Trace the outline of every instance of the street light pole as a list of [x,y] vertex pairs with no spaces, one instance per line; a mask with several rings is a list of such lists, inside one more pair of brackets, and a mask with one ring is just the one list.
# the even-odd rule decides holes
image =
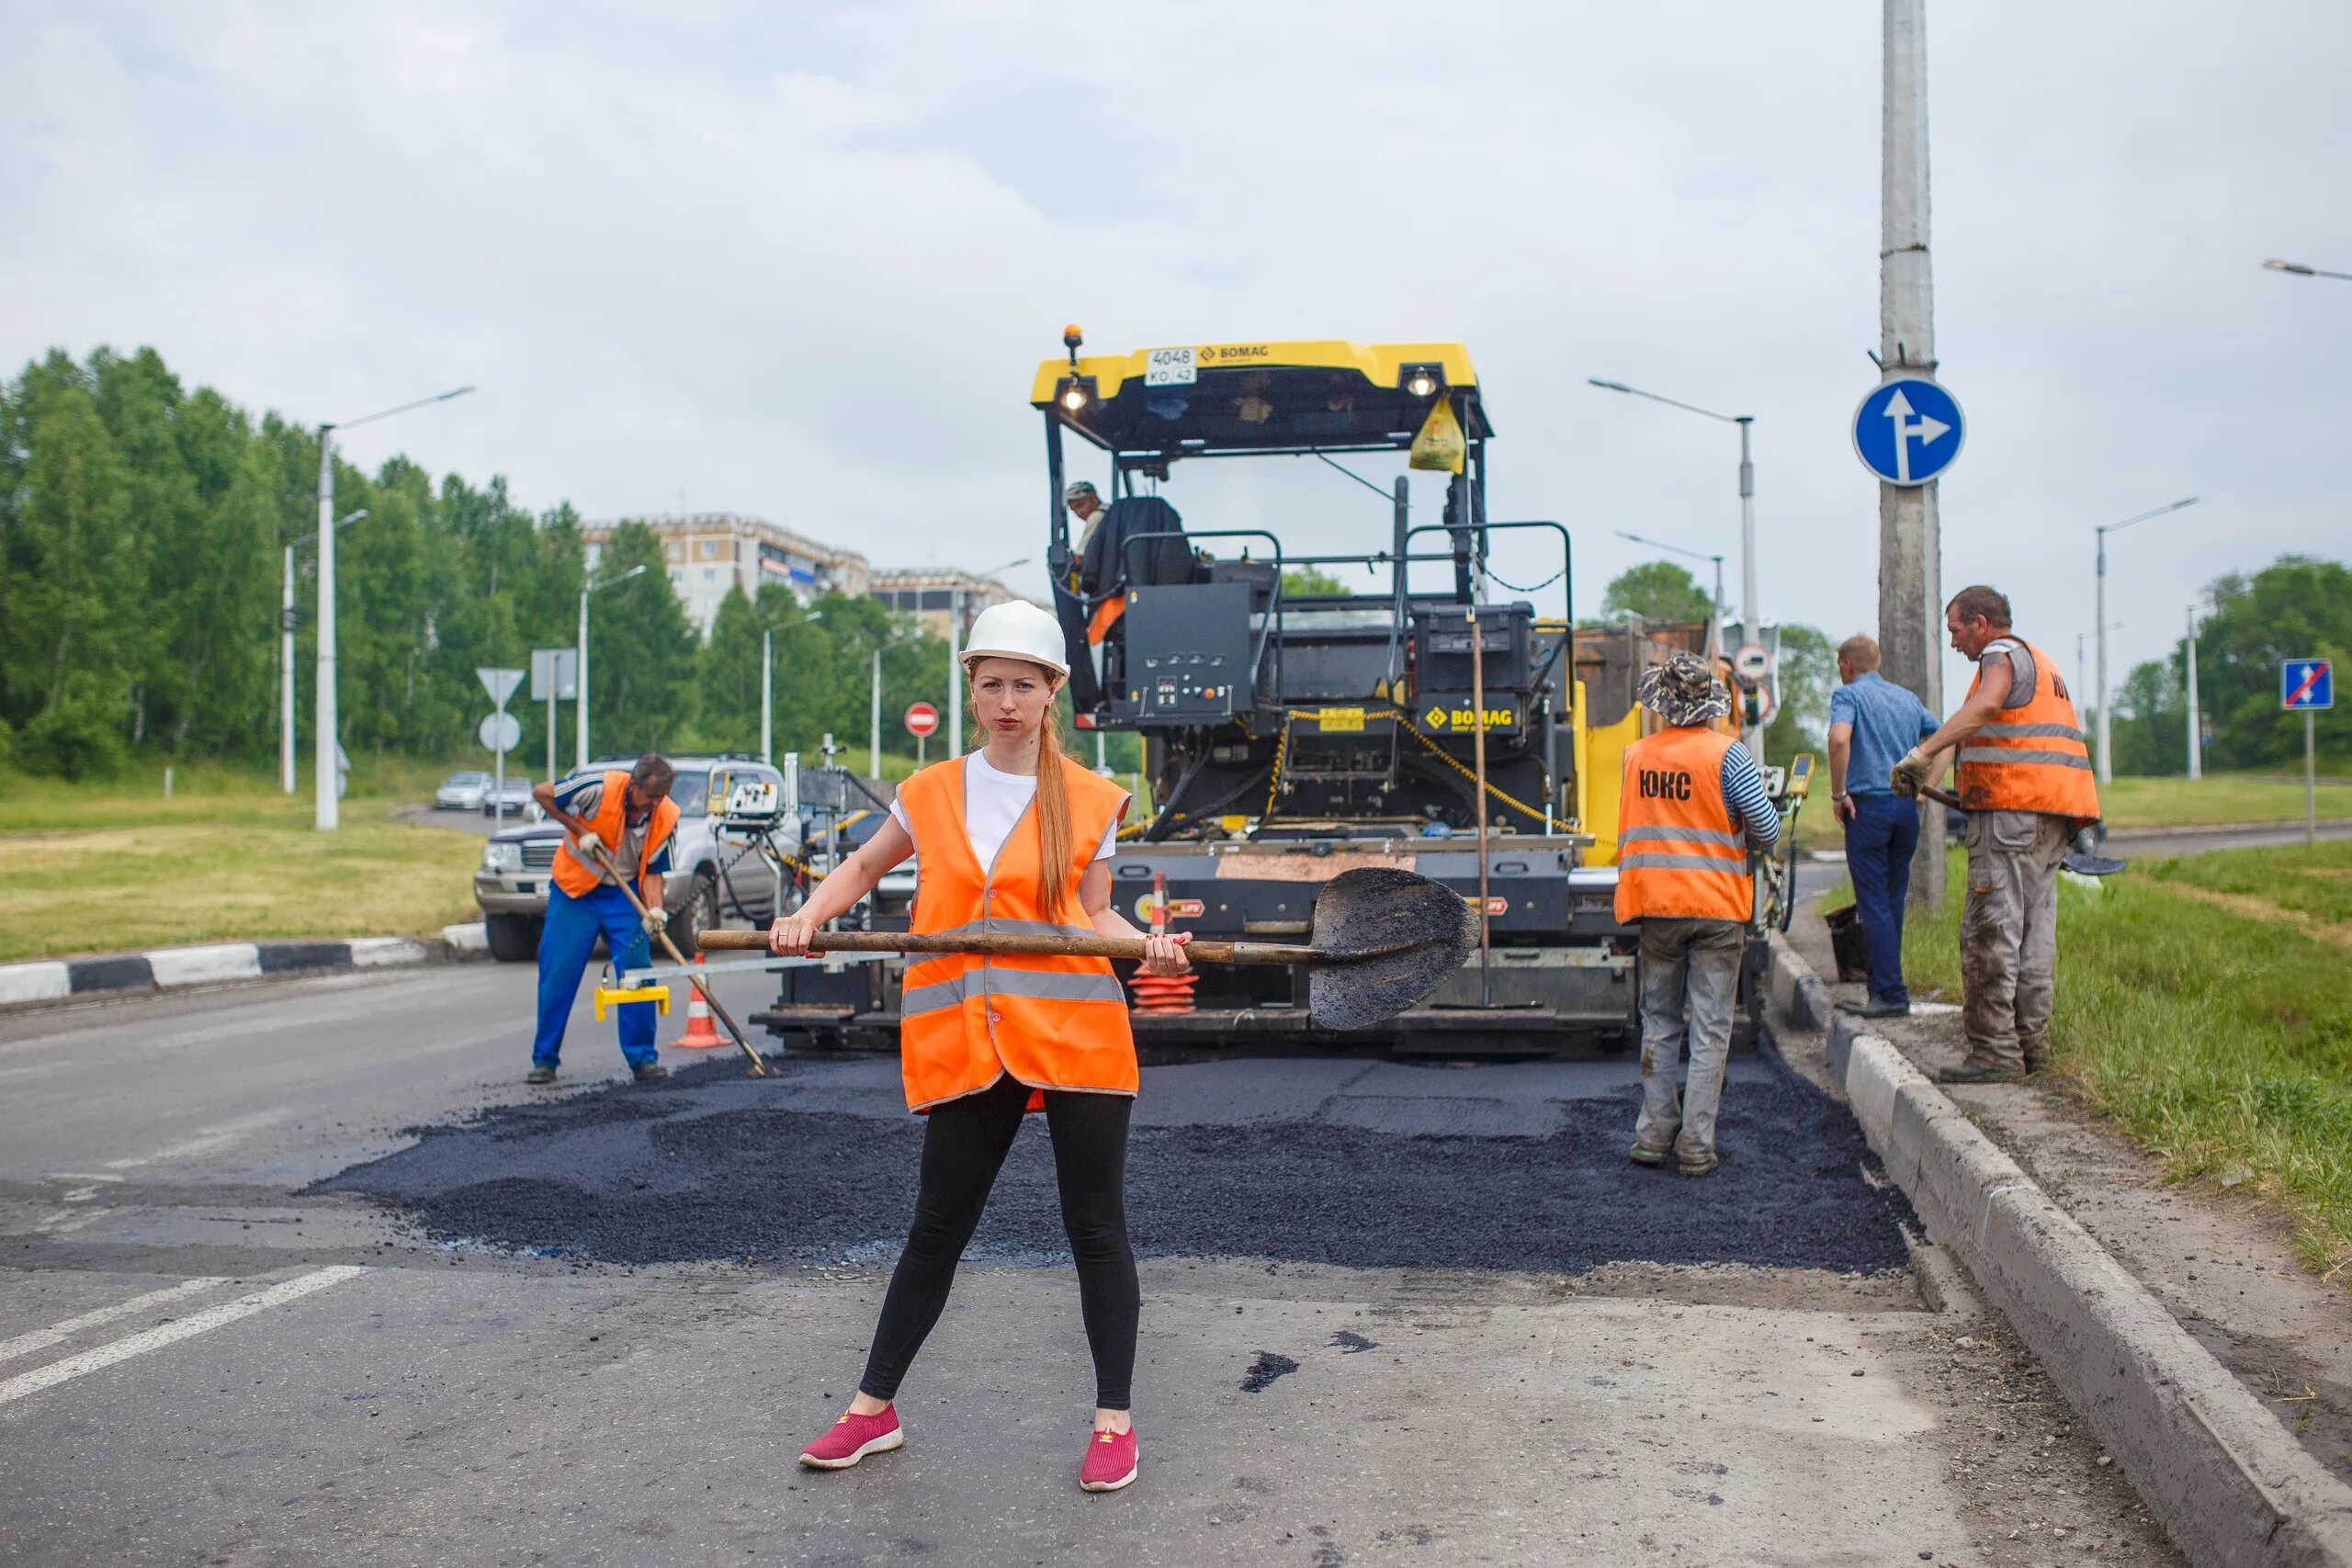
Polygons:
[[2261,265],[2267,269],[2297,276],[2323,277],[2340,280],[2352,280],[2352,273],[2324,269],[2272,257]]
[[578,673],[576,725],[576,768],[585,769],[591,755],[589,708],[589,598],[592,593],[618,585],[642,574],[648,569],[642,562],[627,571],[602,583],[583,586],[580,600],[577,657]]
[[880,761],[882,710],[882,650],[878,643],[873,651],[870,706],[869,775],[878,779],[881,775]]
[[296,699],[295,661],[295,587],[294,546],[290,543],[284,547],[281,608],[281,731],[280,743],[281,785],[283,793],[291,796],[296,788],[296,767],[294,733]]
[[1694,558],[1712,562],[1713,569],[1713,613],[1710,624],[1710,651],[1719,656],[1722,652],[1722,614],[1728,607],[1724,595],[1723,566],[1724,558],[1721,553],[1710,554],[1652,539],[1619,529],[1618,536],[1647,547]]
[[2111,722],[2108,673],[2108,624],[2106,615],[2107,560],[2107,535],[2198,503],[2199,497],[2189,496],[2114,524],[2097,525],[2097,581],[2095,593],[2097,734],[2096,780],[2101,786],[2111,783]]
[[2197,658],[2197,610],[2193,604],[2187,607],[2186,671],[2188,776],[2192,780],[2201,779],[2201,728]]
[[761,756],[763,762],[773,762],[773,629],[763,631],[762,707]]
[[[1589,384],[1601,389],[1645,399],[1738,426],[1740,440],[1738,487],[1741,504],[1743,635],[1748,641],[1758,640],[1760,626],[1757,577],[1754,513],[1754,472],[1751,449],[1752,415],[1730,416],[1618,382],[1598,378],[1588,378]],[[1722,598],[1719,586],[1716,601],[1720,605]]]
[[323,422],[319,427],[320,466],[318,487],[319,522],[319,581],[317,623],[317,668],[314,825],[318,830],[334,830],[339,827],[339,732],[336,682],[335,558],[334,549],[333,434],[425,406],[460,397],[475,389],[470,384],[339,424]]

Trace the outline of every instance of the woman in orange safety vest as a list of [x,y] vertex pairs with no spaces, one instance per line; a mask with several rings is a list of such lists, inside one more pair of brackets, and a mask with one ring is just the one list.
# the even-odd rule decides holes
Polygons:
[[[1026,1111],[1043,1110],[1047,1119],[1097,1382],[1097,1407],[1080,1481],[1087,1491],[1115,1491],[1136,1479],[1136,1451],[1129,1405],[1141,1299],[1124,1215],[1123,1184],[1130,1111],[1139,1078],[1124,989],[1106,959],[927,955],[907,966],[901,998],[901,1064],[909,1107],[928,1117],[914,1223],[886,1295],[858,1394],[831,1429],[801,1452],[804,1466],[840,1470],[904,1442],[892,1403],[901,1378],[944,1306],[954,1272]],[[1145,937],[1110,905],[1110,863],[1126,793],[1064,755],[1057,733],[1056,697],[1069,672],[1064,635],[1053,615],[1023,601],[992,606],[977,618],[962,657],[984,749],[922,770],[901,785],[888,822],[770,931],[773,953],[803,954],[819,928],[854,907],[888,871],[919,855],[913,931]],[[1174,976],[1189,969],[1181,937],[1149,937],[1144,972]]]

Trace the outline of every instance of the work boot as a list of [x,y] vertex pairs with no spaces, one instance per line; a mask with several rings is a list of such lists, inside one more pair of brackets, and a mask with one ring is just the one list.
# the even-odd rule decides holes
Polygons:
[[2023,1050],[2024,1071],[2027,1077],[2039,1077],[2052,1069],[2052,1053],[2045,1043],[2038,1047],[2028,1047]]
[[553,1083],[557,1077],[557,1069],[551,1066],[534,1064],[528,1071],[525,1080],[527,1085],[538,1086]]
[[1682,1176],[1696,1178],[1707,1176],[1716,1169],[1720,1162],[1719,1157],[1713,1150],[1695,1152],[1678,1152],[1678,1170]]
[[1657,1147],[1636,1141],[1629,1150],[1629,1158],[1634,1162],[1652,1168],[1661,1167],[1665,1164],[1670,1150],[1665,1147]]
[[1859,1018],[1868,1020],[1909,1017],[1912,1010],[1907,1002],[1879,999],[1871,999],[1857,1007],[1846,1009]]
[[669,1069],[657,1062],[634,1066],[632,1071],[635,1080],[639,1083],[658,1081],[670,1076]]
[[2024,1070],[1996,1066],[1973,1066],[1964,1062],[1959,1066],[1939,1069],[1936,1076],[1940,1083],[1958,1085],[1978,1085],[2015,1083],[2025,1076]]

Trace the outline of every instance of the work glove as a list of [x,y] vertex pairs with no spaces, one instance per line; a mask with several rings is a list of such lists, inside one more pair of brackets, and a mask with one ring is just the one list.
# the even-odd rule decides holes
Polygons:
[[641,922],[649,936],[657,935],[663,931],[666,926],[666,909],[659,905],[647,908],[641,919]]
[[575,840],[582,858],[590,860],[604,848],[603,842],[598,835],[592,831],[579,833]]
[[1898,795],[1916,798],[1931,778],[1935,761],[1916,746],[1891,769],[1890,788]]

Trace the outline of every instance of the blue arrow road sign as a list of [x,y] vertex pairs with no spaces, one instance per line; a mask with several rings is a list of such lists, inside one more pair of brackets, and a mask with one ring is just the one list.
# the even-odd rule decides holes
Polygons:
[[1884,383],[1861,400],[1853,418],[1852,437],[1858,457],[1871,472],[1884,481],[1905,486],[1921,485],[1939,477],[1958,454],[1964,441],[1964,418],[1954,398],[1937,383],[1921,378],[1900,378]]
[[2282,662],[2280,679],[2282,709],[2290,711],[2309,709],[2317,710],[2333,709],[2331,660],[2314,658],[2287,660]]

